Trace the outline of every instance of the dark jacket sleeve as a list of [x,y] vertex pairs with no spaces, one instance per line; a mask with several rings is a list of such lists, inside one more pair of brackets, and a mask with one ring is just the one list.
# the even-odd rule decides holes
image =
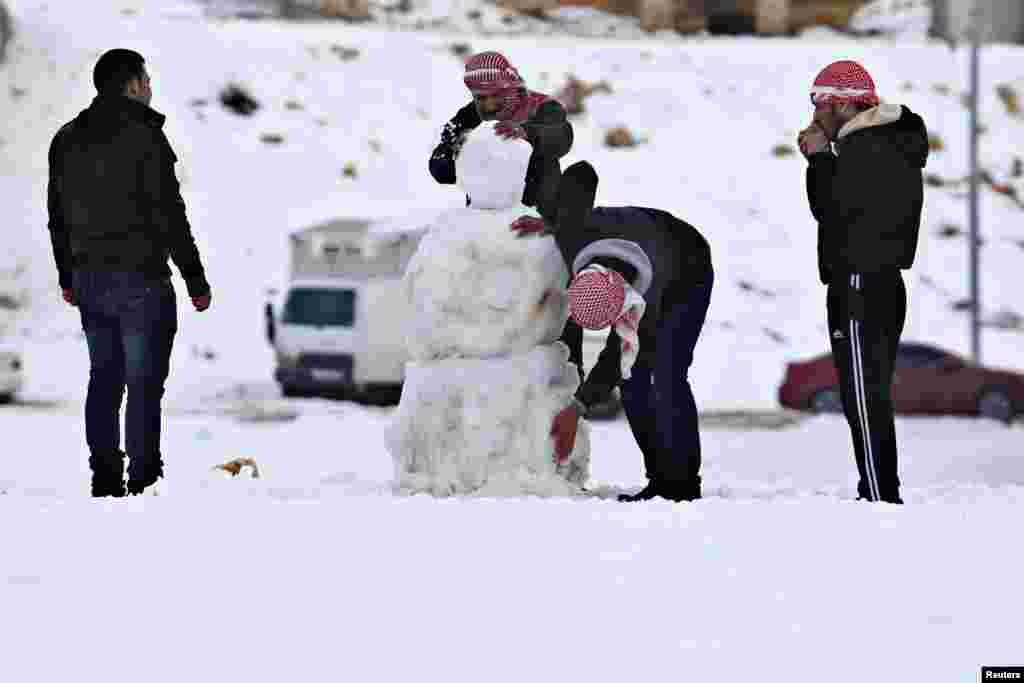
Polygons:
[[466,133],[480,125],[481,121],[474,102],[470,102],[456,113],[445,125],[442,130],[440,143],[435,147],[429,161],[429,171],[437,182],[443,184],[452,184],[456,182],[455,161],[465,137]]
[[811,156],[806,175],[807,193],[811,211],[818,224],[818,260],[819,276],[823,284],[830,284],[832,273],[831,256],[833,252],[832,246],[835,236],[829,232],[837,226],[836,222],[839,216],[836,175],[836,156],[830,151]]
[[55,263],[57,269],[59,286],[63,289],[71,289],[72,285],[71,270],[72,264],[70,244],[70,235],[64,220],[61,198],[63,170],[60,148],[62,143],[63,128],[54,138],[49,149],[48,212],[49,216],[48,223]]
[[152,216],[153,224],[186,283],[189,295],[193,298],[209,293],[210,289],[201,260],[186,214],[185,204],[180,192],[180,186],[174,171],[174,164],[177,158],[163,132],[158,132],[154,139],[153,148],[144,160],[143,181],[144,190],[153,207]]
[[605,346],[600,353],[598,359],[576,393],[576,397],[582,404],[588,408],[607,399],[614,388],[622,381],[621,370],[621,341],[613,327],[609,332]]
[[621,347],[617,333],[612,328],[605,345],[588,377],[584,372],[582,350],[584,333],[581,327],[570,318],[566,324],[560,339],[569,349],[569,361],[576,369],[581,383],[575,397],[587,408],[606,399],[621,380],[620,367]]
[[560,103],[554,100],[546,100],[537,110],[533,118],[522,126],[526,131],[528,140],[532,145],[534,154],[547,158],[560,159],[569,153],[573,143],[573,130],[571,125],[568,121],[565,109]]

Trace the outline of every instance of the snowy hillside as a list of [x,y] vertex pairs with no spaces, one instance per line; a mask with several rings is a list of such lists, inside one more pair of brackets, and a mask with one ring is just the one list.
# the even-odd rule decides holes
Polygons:
[[[454,43],[508,51],[533,87],[554,93],[570,75],[611,86],[585,100],[586,112],[574,119],[576,141],[568,162],[588,158],[601,173],[599,204],[648,204],[671,210],[700,228],[711,241],[717,277],[710,315],[692,375],[702,408],[772,408],[785,361],[824,351],[823,290],[816,281],[814,224],[805,205],[802,158],[774,156],[774,147],[789,144],[810,115],[806,86],[823,62],[842,56],[863,60],[871,70],[884,97],[907,104],[922,114],[944,149],[934,152],[927,171],[949,181],[964,177],[966,164],[964,56],[942,46],[752,39],[576,40],[568,50],[565,39],[469,38],[330,23],[208,21],[183,2],[11,3],[20,28],[8,66],[0,70],[0,88],[8,114],[0,123],[0,194],[7,209],[7,272],[19,263],[28,268],[16,284],[30,289],[31,303],[17,321],[32,360],[31,393],[68,395],[59,373],[47,378],[47,349],[61,348],[84,362],[80,344],[56,341],[77,331],[77,319],[57,300],[45,227],[46,146],[57,127],[89,103],[93,93],[90,70],[100,51],[115,44],[139,49],[148,58],[155,91],[154,107],[166,113],[194,229],[204,253],[217,300],[214,314],[200,318],[183,308],[179,349],[196,349],[196,354],[178,353],[170,397],[193,396],[192,382],[209,392],[246,382],[267,382],[272,361],[261,335],[260,305],[285,268],[284,237],[289,230],[335,215],[390,215],[460,202],[455,189],[436,185],[426,172],[426,160],[441,125],[466,99]],[[940,235],[967,227],[963,187],[928,188],[920,257],[912,276],[907,339],[935,342],[965,352],[968,318],[951,305],[966,296],[966,239]],[[1024,259],[1024,211],[1011,198],[986,189],[983,200],[985,230],[983,294],[987,313],[1024,311],[1016,292]],[[1001,83],[1019,87],[1024,51],[1001,47],[988,50],[985,59],[983,160],[997,182],[1024,184],[1010,173],[1024,150],[1024,119],[1010,115],[996,91]],[[1024,334],[991,330],[984,335],[986,362],[1024,368]],[[231,82],[245,87],[262,106],[250,117],[236,115],[219,105],[218,94]],[[604,147],[605,132],[623,124],[643,142],[633,149]],[[345,165],[354,164],[354,178],[343,175]]]

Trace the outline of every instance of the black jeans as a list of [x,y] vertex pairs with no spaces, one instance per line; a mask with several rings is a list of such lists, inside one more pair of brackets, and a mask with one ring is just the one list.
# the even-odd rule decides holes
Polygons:
[[905,285],[899,270],[878,273],[837,275],[827,292],[828,320],[833,357],[840,379],[840,390],[844,412],[850,427],[859,475],[858,496],[871,501],[896,502],[900,500],[894,413],[891,391],[897,349],[904,325],[907,305]]
[[693,360],[694,350],[706,318],[712,291],[713,277],[706,282],[689,288],[682,297],[664,303],[661,319],[658,323],[653,366],[641,356],[632,367],[630,379],[622,382],[622,399],[628,422],[644,458],[647,477],[652,480],[690,487],[698,493],[700,489],[701,450],[696,402],[688,378],[688,370]]
[[125,421],[126,452],[129,458],[129,481],[153,483],[163,473],[160,446],[161,422],[161,405],[173,342],[177,327],[177,312],[175,292],[169,280],[155,280],[137,273],[75,270],[73,278],[73,289],[89,349],[90,371],[85,411],[87,443],[94,458],[101,459],[120,449],[120,409],[126,386],[128,394]]

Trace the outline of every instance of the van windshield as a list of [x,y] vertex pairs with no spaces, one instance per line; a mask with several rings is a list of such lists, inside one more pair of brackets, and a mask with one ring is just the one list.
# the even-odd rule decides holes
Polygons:
[[291,291],[287,299],[283,314],[283,323],[287,324],[317,326],[331,326],[352,327],[354,319],[355,291],[348,289],[297,288]]

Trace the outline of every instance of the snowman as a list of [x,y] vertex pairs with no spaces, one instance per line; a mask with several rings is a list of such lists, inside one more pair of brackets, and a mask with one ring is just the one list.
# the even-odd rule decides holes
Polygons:
[[568,496],[580,494],[589,474],[589,428],[582,422],[571,455],[558,463],[550,431],[554,417],[571,402],[580,380],[565,345],[558,341],[570,311],[565,287],[569,276],[553,238],[519,239],[508,225],[529,211],[521,202],[531,150],[529,142],[498,138],[492,124],[485,123],[468,134],[457,160],[458,185],[467,196],[467,205],[441,214],[428,228],[406,270],[402,285],[407,312],[406,343],[411,359],[407,365],[402,395],[387,440],[394,463],[396,486],[403,494],[426,493],[437,496]]

